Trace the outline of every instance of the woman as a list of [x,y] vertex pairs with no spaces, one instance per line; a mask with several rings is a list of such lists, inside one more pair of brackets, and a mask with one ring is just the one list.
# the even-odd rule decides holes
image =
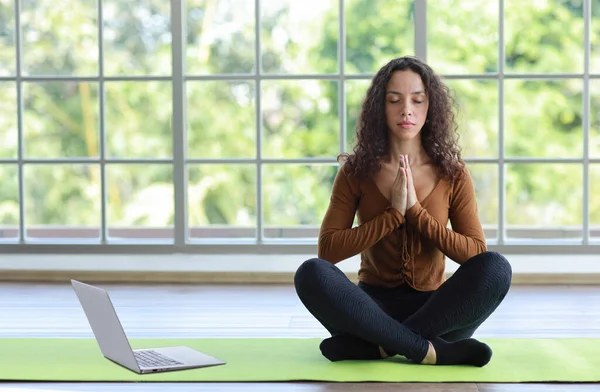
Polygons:
[[[398,354],[418,363],[443,365],[460,364],[483,366],[489,362],[492,352],[489,346],[471,337],[480,324],[497,308],[509,290],[512,274],[511,266],[501,254],[487,251],[484,234],[479,220],[473,183],[460,155],[450,92],[430,67],[415,57],[402,57],[391,61],[375,75],[364,102],[357,131],[357,144],[353,153],[340,155],[344,162],[335,179],[329,206],[322,223],[318,244],[318,257],[305,261],[296,272],[294,282],[300,300],[333,336],[321,342],[320,350],[331,361],[351,359],[379,359]],[[361,257],[358,286],[351,282],[335,264],[360,253]],[[445,282],[445,256],[460,264],[458,270]],[[351,227],[357,213],[359,226]],[[449,220],[453,229],[446,227]]]

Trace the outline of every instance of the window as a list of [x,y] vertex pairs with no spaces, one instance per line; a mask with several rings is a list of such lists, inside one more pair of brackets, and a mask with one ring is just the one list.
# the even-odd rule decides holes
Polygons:
[[49,247],[66,251],[90,250],[175,251],[260,251],[265,248],[313,252],[321,220],[326,210],[340,152],[351,150],[361,103],[374,72],[393,57],[415,54],[426,59],[454,91],[459,107],[461,146],[476,186],[480,215],[489,243],[504,251],[529,249],[544,253],[550,244],[572,252],[588,251],[600,242],[600,2],[594,0],[551,0],[524,2],[515,0],[426,2],[419,0],[200,0],[128,2],[113,0],[82,1],[21,0],[0,2],[0,244],[7,251]]

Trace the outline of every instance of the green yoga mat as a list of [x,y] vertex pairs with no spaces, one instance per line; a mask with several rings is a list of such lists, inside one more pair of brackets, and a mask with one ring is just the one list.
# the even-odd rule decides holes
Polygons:
[[462,366],[435,366],[414,364],[399,356],[380,361],[346,361],[331,363],[321,356],[318,346],[320,339],[257,338],[239,339],[139,339],[130,341],[134,348],[145,348],[178,345],[186,345],[208,354],[227,361],[226,365],[207,368],[141,375],[136,374],[104,358],[101,354],[95,341],[90,339],[0,339],[0,380],[41,381],[121,381],[242,382],[275,381],[388,382],[600,382],[600,339],[481,339],[493,347],[494,356],[489,364],[482,368]]

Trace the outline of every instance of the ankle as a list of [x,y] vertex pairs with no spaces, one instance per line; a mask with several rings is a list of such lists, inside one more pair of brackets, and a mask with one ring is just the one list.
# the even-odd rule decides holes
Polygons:
[[389,357],[388,353],[380,346],[379,347],[379,351],[382,358],[384,358],[384,359]]
[[428,349],[427,353],[425,357],[421,363],[424,364],[435,365],[437,362],[437,355],[432,343],[430,341],[426,341],[428,342]]

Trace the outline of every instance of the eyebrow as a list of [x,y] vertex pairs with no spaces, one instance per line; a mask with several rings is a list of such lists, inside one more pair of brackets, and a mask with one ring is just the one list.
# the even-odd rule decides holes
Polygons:
[[[411,95],[414,95],[422,94],[426,93],[422,90],[417,90],[412,92],[411,91]],[[387,91],[387,94],[390,94],[403,95],[403,94],[397,91],[391,90]]]

